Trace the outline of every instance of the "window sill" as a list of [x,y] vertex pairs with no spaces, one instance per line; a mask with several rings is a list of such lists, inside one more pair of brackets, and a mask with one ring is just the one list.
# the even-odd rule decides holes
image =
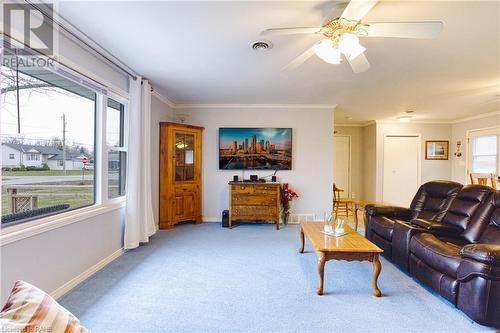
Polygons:
[[125,197],[121,197],[109,201],[105,204],[90,206],[68,212],[42,218],[31,222],[27,222],[23,224],[15,225],[0,230],[0,247],[30,237],[52,230],[75,223],[103,214],[119,209],[125,206]]

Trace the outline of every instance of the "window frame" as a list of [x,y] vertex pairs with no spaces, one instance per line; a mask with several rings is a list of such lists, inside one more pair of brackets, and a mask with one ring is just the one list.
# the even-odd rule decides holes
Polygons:
[[496,136],[497,138],[496,166],[496,170],[494,173],[497,177],[500,176],[500,126],[491,127],[471,130],[467,131],[466,171],[466,178],[469,183],[470,181],[469,175],[472,171],[474,154],[473,153],[473,140],[478,137],[491,136]]
[[[112,86],[106,87],[84,74],[85,71],[77,66],[73,66],[76,71],[60,63],[55,62],[53,68],[46,68],[55,74],[93,91],[96,97],[95,106],[95,116],[94,131],[95,135],[94,146],[95,155],[94,166],[95,170],[94,175],[94,203],[60,213],[49,215],[19,223],[6,226],[0,226],[0,246],[44,232],[74,223],[124,207],[127,195],[109,199],[107,193],[107,156],[106,141],[106,116],[107,98],[111,98],[124,105],[124,141],[125,147],[128,152],[128,135],[129,127],[128,122],[129,94]],[[39,57],[44,58],[47,63],[51,60],[47,57],[39,55]],[[0,49],[0,60],[4,53]]]
[[[107,111],[108,99],[114,100],[116,102],[120,103],[123,107],[122,111],[123,113],[123,117],[120,117],[120,130],[121,134],[120,141],[120,147],[113,147],[110,150],[107,146],[107,139],[108,138],[104,137],[104,144],[106,149],[105,153],[106,157],[106,169],[109,169],[108,151],[125,152],[128,159],[128,140],[129,118],[129,106],[128,99],[123,98],[123,97],[111,92],[109,92],[106,97],[105,102],[105,108],[104,121],[106,125],[104,131],[104,135],[108,134],[107,133]],[[106,181],[103,185],[105,184],[106,188],[106,194],[104,198],[108,201],[114,201],[118,199],[126,197],[126,191],[122,194],[116,197],[109,198],[108,188],[108,177],[109,173],[106,173]],[[126,180],[127,170],[127,166],[125,164],[125,182]],[[120,177],[120,182],[122,181]],[[124,183],[124,188],[126,185]]]

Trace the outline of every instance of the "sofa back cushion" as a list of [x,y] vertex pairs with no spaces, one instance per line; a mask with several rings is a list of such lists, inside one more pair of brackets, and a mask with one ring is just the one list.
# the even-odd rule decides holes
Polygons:
[[482,185],[465,185],[459,192],[452,202],[442,221],[443,223],[453,225],[464,230],[473,222],[473,218],[479,209],[486,209],[491,203],[487,200],[491,198],[491,194],[493,190],[490,187]]
[[493,207],[488,222],[481,232],[481,237],[480,235],[479,243],[496,244],[500,245],[500,190],[495,192],[495,193],[491,202]]
[[420,218],[423,219],[436,222],[441,222],[447,211],[452,201],[457,195],[462,186],[460,183],[448,181],[432,181],[424,184],[420,187],[409,208],[412,210],[412,219]]

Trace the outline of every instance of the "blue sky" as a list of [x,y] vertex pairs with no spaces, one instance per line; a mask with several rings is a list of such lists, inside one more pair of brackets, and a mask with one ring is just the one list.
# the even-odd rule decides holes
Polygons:
[[230,148],[233,141],[237,141],[239,146],[245,138],[249,138],[249,145],[252,135],[257,135],[257,141],[263,140],[268,141],[277,146],[277,148],[291,148],[292,132],[292,128],[219,128],[219,139],[221,148]]

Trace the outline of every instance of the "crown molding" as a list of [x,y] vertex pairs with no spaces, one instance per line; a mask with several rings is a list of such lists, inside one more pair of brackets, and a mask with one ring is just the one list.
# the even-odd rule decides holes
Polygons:
[[245,109],[258,108],[281,109],[286,109],[284,108],[293,109],[330,109],[334,110],[337,106],[337,104],[226,104],[222,103],[218,104],[178,104],[172,101],[155,90],[151,94],[173,109],[229,109],[234,108]]
[[490,112],[481,114],[474,116],[466,117],[457,119],[450,122],[452,124],[454,124],[468,121],[480,119],[497,115],[500,115],[500,111],[492,111],[494,112]]
[[351,123],[344,124],[342,123],[334,123],[334,127],[357,127],[361,128],[366,127],[370,125],[375,124],[375,121],[367,121],[369,122],[355,124]]
[[242,108],[246,109],[255,108],[286,109],[330,109],[334,110],[337,106],[337,104],[176,104],[174,109],[225,109],[236,108],[240,109]]
[[155,90],[153,90],[152,95],[154,96],[167,105],[172,109],[174,109],[176,108],[176,104],[169,99],[162,95],[158,92]]
[[375,123],[380,124],[427,124],[431,125],[432,124],[450,124],[453,122],[451,121],[438,121],[427,120],[429,121],[423,120],[411,120],[408,122],[400,122],[399,120],[389,119],[383,119],[381,120],[375,120]]

